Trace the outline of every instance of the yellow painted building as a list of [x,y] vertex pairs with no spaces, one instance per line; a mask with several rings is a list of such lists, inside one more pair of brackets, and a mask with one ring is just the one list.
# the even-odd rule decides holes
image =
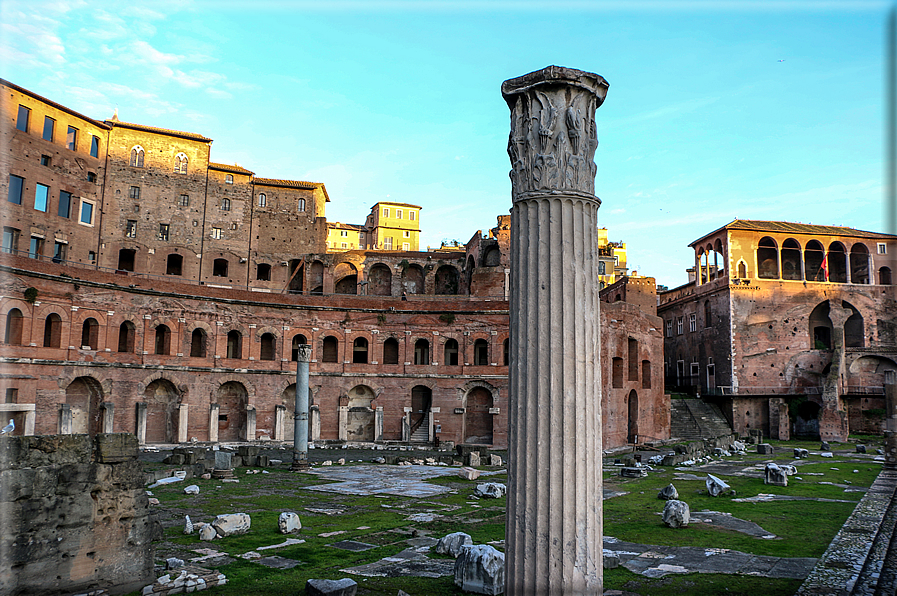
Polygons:
[[628,275],[627,256],[626,242],[612,242],[608,240],[608,230],[600,227],[597,231],[598,259],[598,277],[600,289],[606,287],[614,283],[622,277]]
[[368,236],[366,249],[375,250],[418,251],[420,245],[419,241],[420,231],[420,206],[403,203],[381,202],[375,204],[367,218],[365,226]]
[[328,222],[327,248],[328,252],[337,252],[349,250],[357,250],[366,248],[365,242],[367,235],[364,227],[356,224],[348,224],[337,222]]

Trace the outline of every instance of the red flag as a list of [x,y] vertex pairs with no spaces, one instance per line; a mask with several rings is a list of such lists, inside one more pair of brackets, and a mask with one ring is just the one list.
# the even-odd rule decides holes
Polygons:
[[829,279],[829,275],[827,261],[827,255],[825,255],[822,262],[821,267],[824,272],[825,276],[826,283]]

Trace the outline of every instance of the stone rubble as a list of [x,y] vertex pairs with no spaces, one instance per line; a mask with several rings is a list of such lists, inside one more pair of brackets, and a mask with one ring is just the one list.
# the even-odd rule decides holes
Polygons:
[[211,525],[220,537],[226,537],[245,534],[250,530],[251,523],[250,515],[243,513],[230,514],[218,515]]
[[435,553],[440,554],[449,555],[456,558],[460,555],[463,546],[469,545],[473,544],[472,539],[468,534],[461,532],[455,532],[440,538],[435,547]]
[[170,596],[176,594],[206,590],[213,587],[225,585],[227,581],[225,575],[215,571],[193,566],[187,566],[180,569],[174,578],[170,573],[159,578],[155,583],[144,587],[140,596]]
[[505,484],[499,483],[485,483],[477,485],[473,495],[482,498],[502,498],[507,492],[507,488]]
[[454,583],[466,592],[471,592],[479,594],[496,595],[504,593],[505,585],[504,569],[505,565],[505,554],[488,545],[465,545],[455,562],[454,573]]
[[344,578],[339,580],[317,579],[310,579],[306,581],[305,592],[306,596],[354,596],[357,592],[357,583],[353,580],[349,578]]
[[764,484],[766,484],[783,487],[787,487],[788,485],[787,475],[784,470],[774,463],[768,463],[765,468]]
[[689,506],[684,501],[676,500],[668,500],[665,505],[662,516],[665,524],[671,528],[683,528],[688,527],[690,519],[690,513]]
[[708,492],[711,496],[716,497],[730,490],[730,486],[722,480],[715,476],[708,473],[705,483]]
[[669,484],[669,485],[663,488],[658,494],[658,498],[664,500],[677,500],[679,497],[677,490],[673,484]]
[[278,524],[280,533],[285,534],[297,533],[302,527],[299,516],[294,512],[281,512],[278,519]]

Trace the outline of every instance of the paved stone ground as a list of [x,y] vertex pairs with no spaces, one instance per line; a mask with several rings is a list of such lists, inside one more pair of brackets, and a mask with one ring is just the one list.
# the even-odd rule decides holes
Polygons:
[[[443,476],[455,476],[459,472],[457,467],[419,465],[398,466],[380,464],[375,466],[359,465],[346,467],[340,466],[327,466],[313,469],[309,472],[329,480],[337,480],[341,482],[304,487],[308,490],[363,496],[382,494],[404,497],[428,498],[451,491],[448,487],[427,483],[427,479]],[[503,469],[491,471],[480,471],[480,477],[486,477],[507,472]]]

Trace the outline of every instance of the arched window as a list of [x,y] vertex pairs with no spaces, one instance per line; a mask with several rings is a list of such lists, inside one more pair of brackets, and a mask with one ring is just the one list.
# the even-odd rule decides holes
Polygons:
[[509,339],[505,339],[503,343],[503,366],[509,366]]
[[261,207],[265,207],[267,204],[267,198],[265,193],[259,193],[258,198],[258,206]]
[[474,343],[474,365],[479,366],[488,366],[488,342],[483,339],[477,339]]
[[213,271],[212,275],[218,277],[228,277],[228,259],[215,259],[213,263]]
[[188,161],[187,157],[185,153],[180,153],[176,156],[175,161],[174,172],[178,174],[187,174],[187,169]]
[[225,183],[228,184],[232,184],[234,183],[234,179],[232,174],[227,174],[225,177]]
[[130,166],[137,167],[144,167],[144,149],[139,145],[132,148],[130,158]]
[[167,259],[166,272],[167,275],[173,275],[178,276],[182,275],[182,270],[183,258],[181,255],[173,253],[168,255]]
[[598,274],[601,275],[605,275],[606,273],[606,263],[603,261],[599,261],[598,266]]
[[419,365],[430,365],[429,348],[429,342],[424,339],[419,339],[415,342],[414,351],[414,364]]
[[306,200],[302,198],[301,197],[298,201],[298,212],[304,212],[306,209]]
[[191,344],[190,357],[205,358],[207,354],[206,347],[206,341],[207,335],[204,329],[198,328],[191,333]]
[[850,257],[850,281],[854,284],[870,284],[869,273],[869,257],[868,250],[865,245],[858,243],[851,248]]
[[891,285],[892,283],[891,269],[888,267],[881,267],[879,270],[879,285]]
[[837,241],[831,243],[829,247],[827,258],[828,281],[836,283],[847,283],[847,260],[848,256],[843,244]]
[[454,339],[449,339],[445,342],[444,349],[444,355],[443,364],[450,366],[458,366],[458,355],[459,349],[458,342]]
[[822,245],[819,241],[811,240],[806,245],[804,251],[804,263],[805,277],[806,281],[811,281],[822,282],[826,281],[826,275],[823,266],[823,262],[825,259],[825,253]]
[[323,346],[322,362],[334,363],[338,362],[338,342],[335,336],[326,336],[323,341]]
[[231,359],[242,359],[242,334],[237,330],[230,330],[227,335],[227,347],[226,358]]
[[307,338],[302,334],[297,334],[292,338],[291,347],[291,361],[295,362],[298,361],[298,356],[299,346],[303,344],[308,344]]
[[271,265],[267,264],[257,264],[257,280],[264,281],[271,281]]
[[226,211],[232,210],[231,209],[231,200],[228,198],[223,198],[221,204],[221,210]]
[[44,336],[43,347],[58,348],[61,346],[61,333],[62,321],[60,316],[56,313],[52,313],[45,320]]
[[383,364],[398,364],[399,360],[399,342],[394,338],[389,338],[384,341],[383,350]]
[[82,326],[81,347],[85,349],[96,350],[98,346],[99,324],[94,318],[89,318],[84,321]]
[[799,243],[795,240],[790,238],[784,241],[782,245],[781,257],[782,265],[782,278],[786,280],[794,280],[798,281],[802,279],[801,263],[802,257]]
[[158,355],[169,355],[170,351],[170,345],[171,331],[166,325],[162,324],[162,325],[157,326],[155,333],[155,348],[154,353]]
[[362,337],[357,337],[353,343],[353,363],[368,363],[368,340]]
[[275,336],[271,333],[264,333],[261,338],[260,360],[269,361],[273,361],[275,358]]
[[120,326],[119,331],[118,352],[123,353],[133,353],[135,350],[136,327],[132,321],[125,321]]
[[8,312],[6,320],[5,343],[9,345],[21,345],[22,341],[23,319],[23,313],[17,308],[13,308]]
[[738,277],[742,279],[746,279],[748,277],[747,272],[747,267],[745,262],[744,261],[740,261],[738,265]]
[[762,279],[779,279],[778,254],[777,243],[770,237],[765,237],[760,239],[757,250],[758,277]]

